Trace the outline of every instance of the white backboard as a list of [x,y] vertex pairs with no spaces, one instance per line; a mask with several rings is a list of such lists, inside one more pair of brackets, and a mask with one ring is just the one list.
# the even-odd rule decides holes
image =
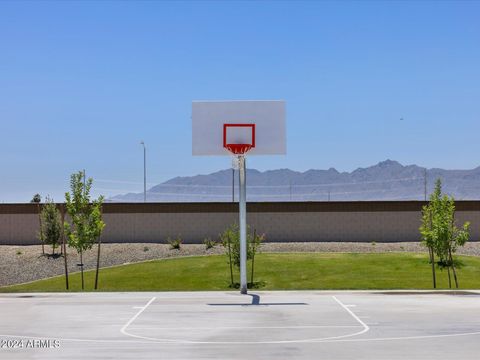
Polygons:
[[[192,155],[232,155],[224,147],[224,124],[255,124],[255,147],[249,151],[247,155],[279,155],[286,154],[286,134],[285,101],[261,101],[254,100],[250,101],[192,101]],[[245,136],[245,129],[237,128],[241,137]]]

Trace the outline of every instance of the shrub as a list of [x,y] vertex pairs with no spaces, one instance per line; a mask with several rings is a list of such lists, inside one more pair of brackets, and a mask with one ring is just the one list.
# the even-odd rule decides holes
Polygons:
[[175,237],[177,238],[171,239],[170,236],[167,240],[170,246],[170,249],[173,250],[175,249],[180,250],[182,244],[182,240],[180,236]]
[[211,238],[208,237],[204,239],[203,243],[205,244],[206,250],[208,250],[216,246],[217,245],[216,241],[211,239]]

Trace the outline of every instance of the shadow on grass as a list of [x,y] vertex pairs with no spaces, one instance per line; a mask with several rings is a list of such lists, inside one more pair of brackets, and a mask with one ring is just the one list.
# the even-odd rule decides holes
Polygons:
[[[458,259],[454,259],[453,262],[453,264],[456,269],[460,269],[465,266],[465,264],[462,260]],[[445,269],[450,265],[447,263],[443,263],[445,262],[438,261],[437,263],[436,261],[436,266],[441,270]]]
[[[453,264],[456,269],[460,269],[465,266],[465,264],[463,260],[456,258],[453,260]],[[447,268],[449,264],[441,261],[436,261],[435,264],[437,269],[438,269],[442,270]],[[429,265],[430,264],[431,266],[431,261],[427,261]]]

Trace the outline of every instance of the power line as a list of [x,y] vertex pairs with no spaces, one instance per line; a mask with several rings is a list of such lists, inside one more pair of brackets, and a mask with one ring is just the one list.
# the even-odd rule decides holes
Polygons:
[[[247,187],[251,189],[254,188],[283,188],[287,189],[291,187],[324,187],[339,186],[352,185],[375,184],[389,183],[396,182],[407,181],[423,179],[423,177],[413,177],[409,178],[391,179],[386,180],[370,181],[356,182],[334,183],[305,184],[293,184],[291,183],[283,185],[251,185]],[[232,185],[221,185],[199,184],[173,184],[163,183],[155,186],[155,188],[162,187],[199,188],[226,188],[230,189]]]

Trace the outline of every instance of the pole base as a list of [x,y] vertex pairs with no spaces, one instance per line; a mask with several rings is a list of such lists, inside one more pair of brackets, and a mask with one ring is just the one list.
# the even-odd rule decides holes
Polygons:
[[242,286],[240,290],[240,293],[243,294],[247,294],[247,288],[246,286]]

